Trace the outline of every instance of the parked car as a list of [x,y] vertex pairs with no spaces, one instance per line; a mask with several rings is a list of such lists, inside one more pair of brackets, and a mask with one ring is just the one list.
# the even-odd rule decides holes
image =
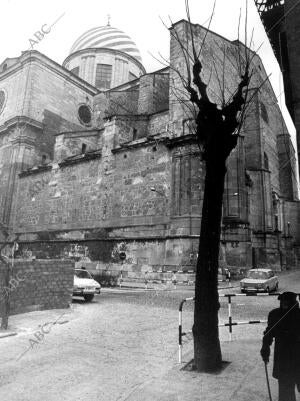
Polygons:
[[95,281],[91,275],[87,270],[83,269],[75,269],[74,275],[73,296],[83,296],[85,300],[85,301],[90,302],[93,300],[95,294],[100,294],[101,285],[96,281]]
[[264,292],[277,291],[279,284],[278,278],[271,269],[252,269],[248,271],[246,278],[242,279],[240,283],[241,292]]

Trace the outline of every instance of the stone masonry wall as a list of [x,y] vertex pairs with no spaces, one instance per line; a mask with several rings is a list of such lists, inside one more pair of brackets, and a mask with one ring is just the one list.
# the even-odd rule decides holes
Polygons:
[[151,114],[165,110],[169,107],[169,74],[161,73],[154,73],[150,74],[146,74],[140,78],[140,87],[138,105],[138,114]]
[[9,288],[5,286],[5,278],[6,265],[0,264],[0,310],[3,311],[4,296],[9,290],[11,301],[11,313],[14,314],[27,312],[35,310],[68,308],[71,302],[74,272],[74,262],[70,260],[20,260],[16,259],[14,262],[13,272],[11,276]]
[[60,162],[62,159],[82,153],[82,145],[85,144],[86,148],[85,152],[94,151],[100,147],[99,143],[101,135],[99,130],[91,130],[87,131],[79,131],[68,132],[56,135],[55,148],[55,161]]
[[[103,142],[102,157],[88,161],[83,161],[73,165],[62,167],[54,164],[52,170],[20,177],[19,181],[18,196],[19,202],[16,208],[15,225],[15,231],[22,232],[64,231],[110,227],[116,227],[137,226],[151,224],[155,221],[161,223],[167,219],[171,177],[170,155],[167,148],[163,145],[148,144],[144,146],[120,149],[113,154],[115,139],[114,133],[118,128],[118,122],[110,122],[107,126],[103,136]],[[155,187],[159,192],[151,192],[151,187]]]

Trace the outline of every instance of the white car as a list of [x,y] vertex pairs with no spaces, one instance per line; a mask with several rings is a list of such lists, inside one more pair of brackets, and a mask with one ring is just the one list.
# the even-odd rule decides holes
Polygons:
[[96,281],[95,281],[91,275],[87,270],[83,269],[75,269],[74,275],[73,296],[83,296],[86,301],[89,302],[93,300],[95,294],[100,294],[101,285]]
[[277,291],[279,283],[278,278],[271,269],[252,269],[248,271],[246,278],[242,279],[240,283],[241,292],[264,292]]

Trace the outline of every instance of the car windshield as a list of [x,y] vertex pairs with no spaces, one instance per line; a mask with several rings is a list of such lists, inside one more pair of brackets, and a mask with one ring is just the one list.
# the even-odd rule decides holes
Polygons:
[[247,275],[247,278],[256,279],[266,279],[268,278],[268,274],[266,272],[258,271],[249,271]]
[[90,279],[92,278],[89,272],[85,270],[75,270],[75,275],[79,278],[85,278]]

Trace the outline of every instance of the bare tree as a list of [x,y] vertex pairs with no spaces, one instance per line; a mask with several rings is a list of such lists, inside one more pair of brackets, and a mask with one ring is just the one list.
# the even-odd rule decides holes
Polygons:
[[[195,26],[191,23],[188,0],[185,0],[186,6],[189,39],[184,38],[176,31],[176,26],[172,25],[171,34],[178,44],[184,60],[185,71],[170,65],[180,79],[183,89],[178,89],[178,85],[174,84],[172,90],[177,93],[176,98],[186,108],[188,113],[194,120],[194,132],[197,138],[197,142],[202,151],[202,155],[206,168],[200,237],[196,273],[194,321],[193,329],[194,345],[194,361],[195,369],[199,371],[217,371],[221,366],[222,360],[218,326],[218,313],[219,309],[218,282],[219,252],[221,229],[224,182],[226,171],[226,161],[232,150],[236,147],[239,135],[250,101],[248,91],[252,73],[250,69],[255,52],[250,51],[246,46],[237,41],[237,71],[239,78],[234,92],[226,95],[225,78],[225,48],[224,50],[223,73],[217,73],[214,57],[212,53],[212,66],[220,89],[219,104],[215,103],[211,100],[212,91],[202,77],[203,67],[201,60],[203,48],[209,31],[203,28],[204,36],[200,43],[196,39],[194,31]],[[247,27],[245,33],[245,40],[247,44]],[[246,11],[245,27],[247,25],[247,9]],[[251,35],[250,46],[252,41]]]

